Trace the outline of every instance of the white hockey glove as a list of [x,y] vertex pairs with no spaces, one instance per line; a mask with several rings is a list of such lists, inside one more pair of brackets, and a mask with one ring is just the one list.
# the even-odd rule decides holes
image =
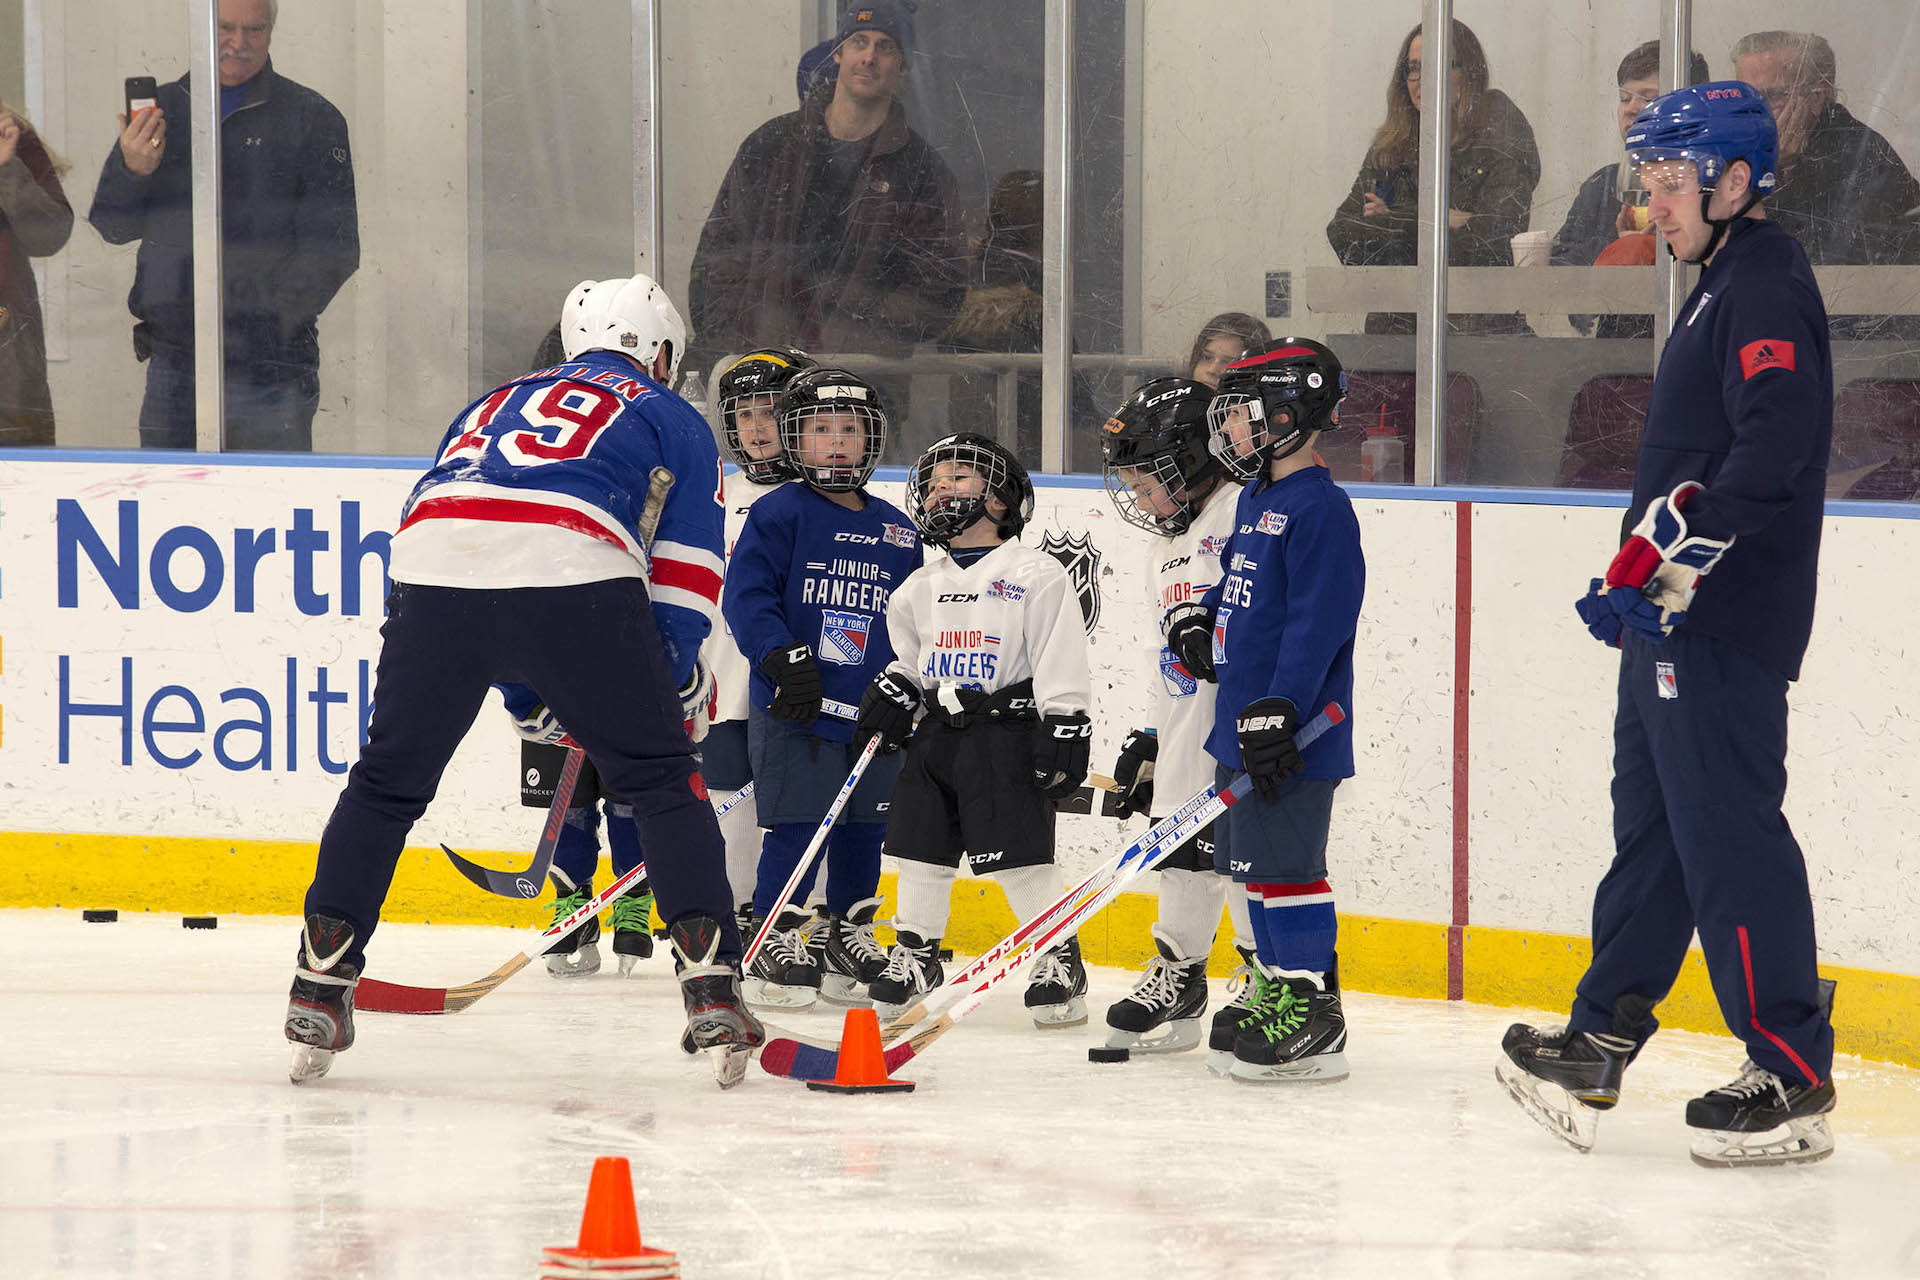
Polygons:
[[697,744],[706,736],[717,707],[717,685],[703,660],[697,658],[687,683],[678,690],[685,726],[690,739]]
[[546,704],[537,704],[525,717],[513,717],[514,731],[525,741],[571,748],[578,745],[560,725]]
[[[1589,595],[1603,593],[1620,626],[1658,644],[1685,620],[1697,587],[1735,540],[1719,540],[1693,533],[1682,511],[1703,486],[1692,480],[1678,485],[1669,496],[1654,499],[1607,569],[1605,579]],[[1581,616],[1602,639],[1611,639],[1593,627],[1585,609]]]

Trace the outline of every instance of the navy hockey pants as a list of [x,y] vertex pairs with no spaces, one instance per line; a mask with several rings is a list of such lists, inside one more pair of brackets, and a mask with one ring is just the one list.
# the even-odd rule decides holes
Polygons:
[[1782,811],[1786,782],[1787,679],[1732,645],[1680,627],[1663,646],[1627,637],[1620,666],[1612,796],[1616,856],[1596,892],[1593,913],[1593,960],[1578,986],[1570,1023],[1577,1030],[1648,1037],[1658,1024],[1650,1017],[1636,1027],[1614,1027],[1615,1000],[1631,994],[1656,1003],[1670,991],[1696,928],[1722,1016],[1756,1063],[1786,1080],[1818,1083],[1829,1076],[1834,1038],[1819,990],[1813,913],[1804,858]]
[[719,829],[705,791],[643,582],[618,579],[576,586],[481,591],[396,583],[388,599],[369,735],[323,834],[304,910],[342,916],[355,926],[356,942],[346,958],[358,965],[375,926],[407,834],[430,803],[446,766],[496,682],[519,682],[539,690],[558,719],[590,755],[606,795],[633,804],[661,919],[670,922],[692,915],[709,915],[722,926],[721,957],[738,959],[740,952]]

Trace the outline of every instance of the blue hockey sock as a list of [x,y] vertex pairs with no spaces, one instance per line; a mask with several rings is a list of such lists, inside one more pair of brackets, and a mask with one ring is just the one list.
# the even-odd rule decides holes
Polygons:
[[1299,973],[1325,974],[1332,967],[1337,936],[1337,920],[1333,894],[1326,879],[1302,884],[1248,884],[1258,958],[1268,969]]
[[[645,861],[632,805],[620,802],[607,801],[606,828],[612,872],[616,878]],[[635,887],[644,887],[649,879],[643,874]]]
[[[764,919],[782,904],[776,901],[782,887],[794,871],[818,827],[818,823],[784,823],[768,828],[764,837],[753,901],[756,915]],[[805,903],[818,872],[818,860],[797,886],[790,900]]]
[[566,812],[562,829],[556,846],[552,865],[575,885],[584,886],[590,883],[598,866],[600,855],[599,833],[600,819],[597,805],[571,806]]
[[839,826],[830,834],[826,855],[829,870],[826,893],[828,910],[843,915],[854,905],[877,894],[885,823],[847,823]]

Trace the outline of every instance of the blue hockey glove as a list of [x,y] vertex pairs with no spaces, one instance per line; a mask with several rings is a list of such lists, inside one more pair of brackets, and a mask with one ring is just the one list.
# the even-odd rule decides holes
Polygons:
[[1150,813],[1154,794],[1153,780],[1158,749],[1158,738],[1153,729],[1131,731],[1123,742],[1113,770],[1113,778],[1116,785],[1115,812],[1122,819],[1138,813]]
[[1170,610],[1166,620],[1166,646],[1189,674],[1199,681],[1216,682],[1213,660],[1213,620],[1211,612],[1198,603],[1190,602]]
[[853,742],[863,750],[868,737],[877,736],[881,739],[880,752],[885,753],[899,750],[913,734],[915,713],[921,702],[920,690],[903,678],[890,672],[878,676],[864,693],[858,710]]
[[1247,704],[1236,719],[1236,730],[1244,767],[1262,799],[1273,800],[1283,779],[1304,770],[1305,763],[1294,740],[1294,731],[1298,722],[1298,711],[1291,701],[1283,697],[1269,696]]
[[717,705],[717,687],[710,671],[702,660],[697,659],[687,682],[677,690],[683,712],[683,721],[690,740],[697,744],[706,736]]
[[1089,765],[1092,726],[1089,717],[1083,713],[1045,715],[1035,734],[1033,777],[1036,786],[1051,800],[1061,800],[1073,794],[1085,780]]
[[810,723],[820,716],[823,704],[823,683],[810,647],[802,643],[774,651],[761,661],[760,670],[777,686],[769,711],[774,720],[792,723]]
[[1684,621],[1699,584],[1731,545],[1734,539],[1719,540],[1691,534],[1681,510],[1704,486],[1692,480],[1678,485],[1668,497],[1654,499],[1607,570],[1604,585],[1607,601],[1623,626],[1658,644]]
[[526,741],[570,748],[578,745],[560,725],[546,704],[539,703],[523,716],[512,716],[515,732]]
[[1587,594],[1575,603],[1576,612],[1591,634],[1597,639],[1613,647],[1620,648],[1622,628],[1621,617],[1610,604],[1604,579],[1592,578]]

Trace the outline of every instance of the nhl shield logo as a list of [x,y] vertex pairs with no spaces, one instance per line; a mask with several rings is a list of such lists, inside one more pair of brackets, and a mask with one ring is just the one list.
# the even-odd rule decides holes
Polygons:
[[859,666],[864,660],[872,619],[865,615],[827,609],[822,612],[822,631],[817,654],[822,660],[842,665]]
[[1040,549],[1058,560],[1065,569],[1078,597],[1087,634],[1091,636],[1098,622],[1101,606],[1099,579],[1102,554],[1093,546],[1089,535],[1085,533],[1070,535],[1049,532],[1042,538]]

